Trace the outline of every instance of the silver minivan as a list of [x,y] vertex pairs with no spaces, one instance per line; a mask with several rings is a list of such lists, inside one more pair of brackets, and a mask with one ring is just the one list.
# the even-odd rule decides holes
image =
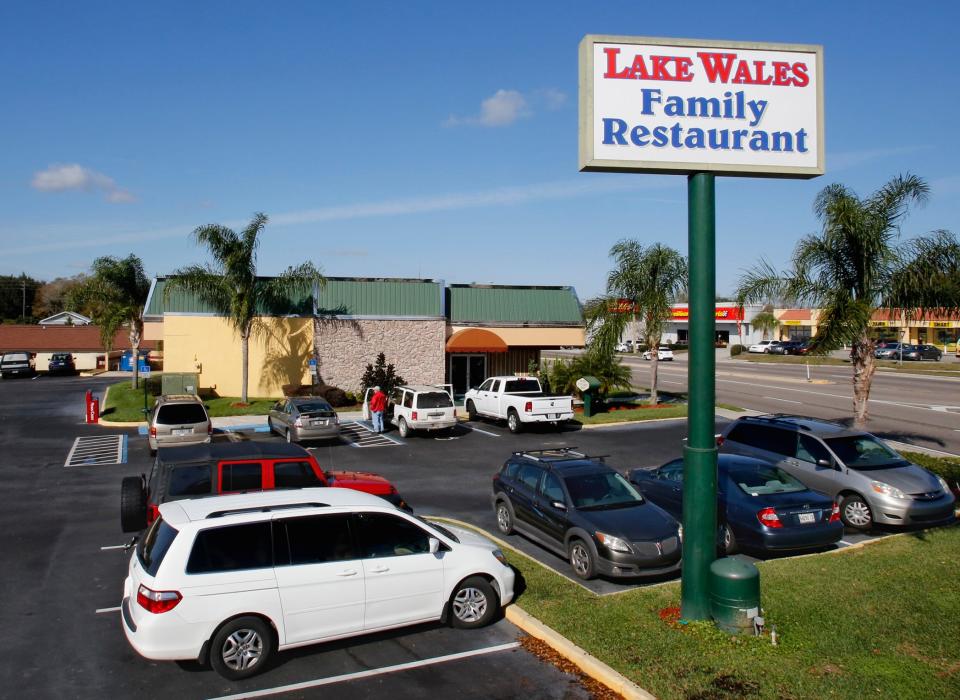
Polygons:
[[157,399],[148,419],[148,439],[151,456],[156,454],[158,447],[165,446],[207,443],[211,441],[213,430],[211,421],[205,406],[198,397],[191,395],[163,395]]
[[756,457],[779,466],[810,488],[833,497],[839,502],[841,518],[849,528],[868,530],[874,523],[888,525],[937,525],[953,522],[955,498],[944,479],[907,460],[872,434],[828,421],[806,417],[777,414],[739,418],[726,428],[719,439],[720,451]]

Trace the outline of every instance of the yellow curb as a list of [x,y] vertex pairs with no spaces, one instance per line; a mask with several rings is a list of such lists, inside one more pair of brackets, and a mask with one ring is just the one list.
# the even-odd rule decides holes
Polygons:
[[580,423],[582,429],[592,429],[626,425],[654,423],[682,420],[686,420],[687,416],[677,416],[679,417],[667,418],[651,419],[633,420],[604,423],[585,424]]
[[656,700],[654,696],[582,649],[516,605],[506,607],[505,614],[506,619],[529,635],[543,641],[558,653],[578,667],[583,673],[606,686],[629,700]]

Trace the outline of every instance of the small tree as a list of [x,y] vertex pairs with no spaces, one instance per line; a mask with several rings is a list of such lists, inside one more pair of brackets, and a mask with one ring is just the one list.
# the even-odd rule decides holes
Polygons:
[[361,379],[362,391],[375,386],[379,386],[381,390],[388,394],[396,387],[404,385],[406,383],[403,377],[396,373],[394,365],[386,363],[385,353],[381,352],[377,356],[375,364],[367,364],[366,368]]
[[755,315],[751,322],[754,327],[762,332],[764,341],[768,339],[768,334],[773,331],[779,326],[779,322],[773,313],[765,308],[763,311]]

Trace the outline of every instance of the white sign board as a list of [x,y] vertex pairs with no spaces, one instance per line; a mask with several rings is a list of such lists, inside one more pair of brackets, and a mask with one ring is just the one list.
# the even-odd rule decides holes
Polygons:
[[731,175],[809,178],[824,174],[823,97],[823,51],[821,46],[587,35],[580,44],[580,171],[629,171],[684,174],[703,171]]

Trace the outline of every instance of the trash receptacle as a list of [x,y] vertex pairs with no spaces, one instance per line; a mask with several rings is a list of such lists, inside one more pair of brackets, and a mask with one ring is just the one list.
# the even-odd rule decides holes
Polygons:
[[710,606],[711,616],[719,628],[731,634],[739,634],[753,631],[753,619],[760,615],[760,575],[756,565],[737,558],[729,557],[716,560],[711,564],[709,576]]
[[584,403],[584,417],[591,417],[599,407],[599,391],[601,384],[600,380],[592,376],[584,376],[577,380],[575,385],[582,395]]

